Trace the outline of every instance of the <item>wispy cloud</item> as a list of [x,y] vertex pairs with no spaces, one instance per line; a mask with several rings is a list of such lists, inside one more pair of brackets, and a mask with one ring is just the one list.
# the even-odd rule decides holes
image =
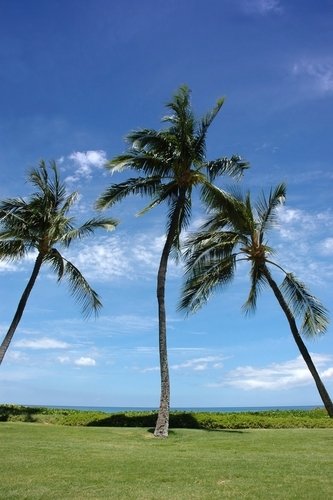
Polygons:
[[241,6],[244,12],[248,14],[257,15],[282,14],[283,10],[282,3],[278,0],[241,0]]
[[295,273],[307,282],[317,283],[318,284],[326,281],[328,276],[333,276],[333,267],[330,259],[325,259],[333,250],[333,238],[329,237],[324,237],[328,234],[333,234],[333,213],[329,210],[322,212],[313,212],[281,206],[278,210],[278,227],[275,234],[272,233],[272,239],[278,252],[277,259],[287,270]]
[[[145,234],[117,234],[115,233],[111,236],[94,237],[94,243],[82,243],[76,246],[76,251],[68,254],[68,258],[74,262],[80,269],[87,278],[92,278],[99,281],[107,282],[121,277],[130,280],[142,279],[146,280],[156,275],[162,247],[165,238],[164,236],[152,234],[147,231]],[[170,261],[168,276],[173,277],[179,273],[174,262]]]
[[[202,371],[221,369],[223,366],[223,362],[226,358],[223,356],[216,356],[208,355],[210,356],[205,356],[193,358],[183,361],[179,363],[174,363],[170,365],[170,369],[177,372],[181,371],[184,372],[188,371],[193,372],[204,372]],[[202,351],[202,348],[195,348],[191,350],[187,348],[180,348],[178,349],[170,349],[170,351],[178,354],[183,353],[181,354],[187,353],[193,351]],[[139,370],[144,373],[160,370],[158,366],[152,366]]]
[[96,364],[96,360],[90,357],[80,357],[74,361],[74,364],[78,366],[95,366]]
[[20,260],[15,261],[7,260],[0,260],[0,273],[3,272],[14,272],[21,271],[25,269],[26,264],[30,264],[35,261],[37,254],[38,253],[33,251],[28,253]]
[[19,264],[15,263],[11,261],[4,261],[0,260],[0,273],[3,272],[10,272],[17,271],[19,268]]
[[15,342],[15,347],[33,349],[65,349],[71,347],[68,343],[47,337],[36,339],[23,339]]
[[157,326],[157,320],[156,316],[139,315],[131,314],[123,314],[121,315],[105,316],[101,317],[105,329],[107,329],[110,333],[115,334],[120,333],[118,334],[130,333],[132,334],[144,332],[149,332]]
[[[298,356],[296,359],[287,361],[283,363],[273,363],[265,367],[259,367],[249,366],[239,367],[227,373],[223,381],[215,384],[210,384],[211,387],[225,386],[229,386],[245,390],[252,390],[265,389],[270,390],[289,389],[295,387],[304,386],[313,383],[313,379],[302,357]],[[323,379],[333,378],[333,360],[332,356],[312,353],[311,356],[319,371]]]
[[70,170],[72,171],[71,175],[67,176],[64,180],[69,183],[73,183],[77,182],[81,180],[91,180],[93,173],[96,169],[102,169],[107,161],[106,152],[102,150],[91,150],[89,151],[78,151],[74,152],[67,157],[63,157],[58,160],[58,163],[63,166],[66,171]]
[[333,255],[333,237],[328,237],[330,238],[326,238],[320,242],[319,243],[319,249],[322,254],[328,256]]
[[203,357],[191,359],[186,361],[179,364],[175,364],[171,365],[171,369],[178,371],[179,370],[185,370],[187,369],[195,371],[204,371],[211,368],[222,368],[222,361],[224,358],[220,356],[206,356],[208,357]]
[[319,58],[318,60],[312,59],[304,59],[298,62],[294,63],[292,70],[294,76],[300,80],[304,88],[317,93],[323,94],[332,93],[333,91],[333,59],[325,59]]

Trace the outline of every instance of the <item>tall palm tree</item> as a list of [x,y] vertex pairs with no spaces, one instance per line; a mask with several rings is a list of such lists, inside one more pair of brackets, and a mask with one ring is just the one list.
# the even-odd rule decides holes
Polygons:
[[[193,311],[199,308],[216,288],[222,288],[232,280],[238,263],[242,261],[249,262],[251,285],[249,295],[243,307],[246,313],[255,310],[259,292],[264,285],[268,285],[273,292],[288,321],[292,335],[303,358],[313,378],[329,416],[333,418],[333,407],[332,402],[301,336],[310,337],[325,333],[328,323],[327,310],[308,290],[304,284],[291,273],[286,271],[272,259],[273,249],[267,244],[266,233],[277,221],[277,208],[285,199],[286,188],[283,183],[270,192],[268,200],[263,194],[253,208],[249,193],[245,198],[239,195],[234,198],[216,190],[214,195],[206,199],[211,209],[212,213],[200,232],[189,237],[187,242],[185,255],[187,260],[186,277],[180,304],[180,308]],[[280,288],[271,273],[272,268],[285,275]],[[301,319],[301,326],[297,327],[296,318]]]
[[50,264],[60,281],[67,278],[71,294],[82,304],[82,312],[86,317],[92,312],[97,313],[101,305],[98,294],[94,291],[76,266],[64,257],[56,247],[58,246],[69,247],[72,241],[93,233],[96,228],[103,228],[109,230],[114,229],[117,222],[110,218],[93,218],[77,228],[73,224],[73,218],[67,215],[77,197],[77,193],[67,194],[65,185],[60,182],[58,171],[55,162],[50,164],[51,177],[43,160],[39,167],[31,171],[28,176],[28,181],[37,189],[28,199],[20,198],[8,199],[0,202],[0,260],[19,260],[35,249],[37,254],[30,278],[23,292],[13,319],[0,347],[0,365],[4,357],[23,314],[26,304],[40,270],[44,263]]
[[211,181],[221,174],[228,174],[234,177],[239,177],[248,165],[237,156],[206,161],[206,138],[208,129],[223,105],[223,99],[218,100],[214,108],[200,120],[196,119],[193,113],[190,100],[190,91],[186,86],[182,86],[166,106],[171,114],[164,117],[162,121],[168,123],[168,127],[161,130],[141,129],[132,132],[127,136],[128,148],[126,152],[110,161],[107,166],[112,172],[121,171],[128,168],[141,174],[118,184],[113,184],[102,194],[97,203],[98,208],[106,208],[132,194],[151,197],[151,203],[140,212],[140,215],[165,202],[168,206],[166,238],[160,260],[157,277],[157,290],[159,329],[159,343],[161,390],[159,411],[154,435],[159,438],[168,436],[170,392],[167,347],[165,297],[165,285],[169,255],[174,251],[176,256],[180,249],[180,234],[188,225],[190,220],[193,188],[200,186],[203,193],[213,188]]

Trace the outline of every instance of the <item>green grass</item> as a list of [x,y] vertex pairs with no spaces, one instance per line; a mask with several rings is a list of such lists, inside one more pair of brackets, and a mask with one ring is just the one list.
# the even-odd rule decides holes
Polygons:
[[133,499],[137,500],[164,499],[172,500],[201,499],[294,499],[325,500],[333,496],[333,435],[331,429],[226,430],[214,431],[186,429],[173,430],[167,440],[155,439],[149,429],[139,428],[73,427],[53,425],[6,422],[0,423],[1,451],[0,465],[1,469],[0,499],[79,499]]

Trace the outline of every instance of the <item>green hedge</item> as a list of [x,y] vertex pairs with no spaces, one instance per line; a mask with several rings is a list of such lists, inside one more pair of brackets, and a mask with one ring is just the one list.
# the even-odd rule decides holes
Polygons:
[[[187,428],[213,430],[259,428],[326,428],[333,427],[333,420],[329,417],[324,409],[316,409],[314,410],[280,410],[253,412],[229,413],[182,412],[176,411],[170,413],[170,428]],[[57,409],[38,407],[29,407],[17,405],[0,405],[0,421],[16,421],[44,423],[73,426],[135,427],[155,427],[157,412],[151,411],[112,413],[66,409]]]

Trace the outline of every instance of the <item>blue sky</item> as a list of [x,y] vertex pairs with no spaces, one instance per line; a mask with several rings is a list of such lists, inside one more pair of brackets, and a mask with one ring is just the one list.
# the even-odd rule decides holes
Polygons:
[[[198,0],[86,1],[0,0],[0,167],[0,199],[29,193],[25,174],[42,159],[57,161],[69,190],[79,190],[80,198],[74,213],[79,221],[90,217],[95,199],[110,184],[126,177],[107,174],[102,164],[125,149],[124,136],[137,127],[160,128],[165,104],[181,84],[186,83],[192,90],[193,107],[199,116],[210,109],[221,95],[227,99],[210,130],[207,145],[208,159],[237,153],[252,163],[241,184],[255,194],[282,181],[288,183],[287,203],[279,212],[280,227],[270,234],[280,263],[305,281],[331,312],[333,265],[332,157],[333,65],[332,1],[305,0]],[[73,246],[67,254],[101,295],[104,307],[98,319],[83,320],[64,283],[59,287],[46,267],[32,292],[23,319],[0,370],[0,402],[31,404],[107,406],[158,406],[159,396],[155,278],[166,226],[163,208],[139,218],[134,216],[147,200],[129,199],[108,213],[122,221],[114,233],[100,233]],[[297,352],[285,319],[268,289],[263,291],[256,314],[245,318],[240,311],[248,290],[247,270],[243,267],[232,285],[222,293],[216,294],[202,310],[187,319],[176,310],[183,268],[170,263],[167,287],[168,334],[173,406],[317,405],[321,403],[313,382]],[[33,255],[19,263],[0,262],[0,330],[5,334],[33,265]],[[331,395],[333,391],[333,326],[323,337],[306,343]],[[194,229],[204,215],[198,203],[193,212]],[[218,185],[229,187],[227,178]]]

